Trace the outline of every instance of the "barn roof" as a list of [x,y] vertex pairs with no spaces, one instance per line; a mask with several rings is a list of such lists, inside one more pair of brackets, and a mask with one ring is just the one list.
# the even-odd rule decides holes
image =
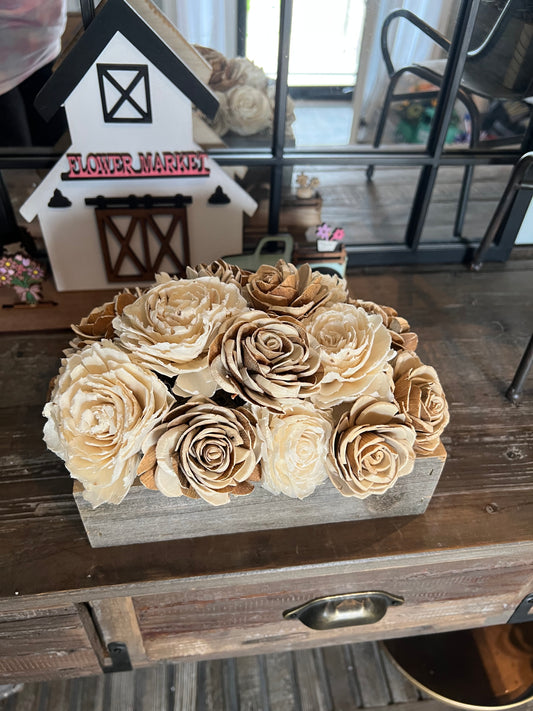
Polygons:
[[52,76],[36,97],[35,107],[47,121],[51,118],[78,84],[116,33],[120,32],[128,40],[209,118],[214,116],[218,107],[218,101],[211,91],[171,49],[145,20],[123,0],[107,0],[80,38],[58,66]]

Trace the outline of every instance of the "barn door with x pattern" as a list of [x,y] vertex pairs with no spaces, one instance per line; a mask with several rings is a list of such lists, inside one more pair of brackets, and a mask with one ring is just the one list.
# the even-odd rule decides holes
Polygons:
[[178,195],[172,198],[136,198],[132,195],[128,198],[107,198],[99,197],[86,199],[87,205],[95,205],[95,212],[107,277],[109,281],[153,281],[156,273],[163,271],[173,274],[185,275],[185,267],[189,262],[189,241],[186,204],[192,201],[190,197]]

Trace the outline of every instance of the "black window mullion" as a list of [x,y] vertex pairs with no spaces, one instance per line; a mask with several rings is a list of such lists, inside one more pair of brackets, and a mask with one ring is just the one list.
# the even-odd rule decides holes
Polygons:
[[416,250],[419,244],[437,175],[438,168],[444,147],[448,128],[453,109],[474,27],[480,0],[462,0],[457,19],[443,79],[427,144],[427,153],[432,157],[432,164],[423,168],[420,175],[405,234],[405,243],[412,250]]
[[286,119],[286,110],[288,91],[288,74],[292,12],[292,0],[281,0],[280,13],[278,55],[274,115],[273,122],[272,154],[274,161],[271,170],[271,177],[269,211],[268,228],[269,234],[276,234],[279,230],[279,220],[281,207],[283,166]]

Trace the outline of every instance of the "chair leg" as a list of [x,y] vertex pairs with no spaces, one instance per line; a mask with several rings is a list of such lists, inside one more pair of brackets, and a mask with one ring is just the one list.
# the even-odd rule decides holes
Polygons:
[[528,170],[533,163],[533,151],[523,155],[515,166],[504,192],[488,226],[484,236],[473,257],[470,266],[470,271],[479,271],[482,266],[484,256],[494,241],[512,204],[516,194]]
[[[391,76],[388,88],[385,97],[383,106],[380,115],[373,143],[373,148],[379,148],[384,131],[391,101],[393,100],[393,93],[399,78],[404,72],[401,70]],[[372,178],[375,166],[370,165],[367,167],[366,176],[369,182]]]
[[515,374],[512,382],[506,393],[506,397],[515,404],[519,403],[525,381],[533,363],[533,333],[520,362]]
[[464,171],[459,200],[456,213],[453,236],[457,238],[461,238],[469,197],[474,170],[474,165],[466,165]]
[[[474,171],[474,166],[466,165],[464,171],[459,200],[458,202],[453,233],[454,237],[461,238],[470,192]],[[457,96],[469,113],[471,125],[470,142],[470,148],[475,147],[479,143],[480,121],[479,113],[475,104],[470,95],[460,89]]]

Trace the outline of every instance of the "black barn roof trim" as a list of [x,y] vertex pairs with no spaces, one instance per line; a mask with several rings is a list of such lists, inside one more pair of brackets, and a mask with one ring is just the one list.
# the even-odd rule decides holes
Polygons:
[[45,120],[49,120],[64,103],[67,98],[118,31],[126,38],[209,118],[214,117],[218,107],[218,101],[212,93],[160,38],[144,20],[123,0],[108,0],[74,46],[36,97],[34,105]]

